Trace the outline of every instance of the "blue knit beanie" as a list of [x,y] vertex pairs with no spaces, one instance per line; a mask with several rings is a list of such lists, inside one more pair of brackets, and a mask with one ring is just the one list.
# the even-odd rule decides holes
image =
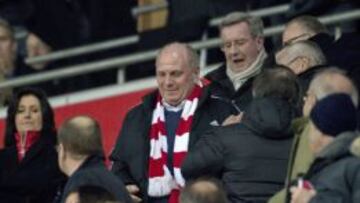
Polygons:
[[345,94],[340,94],[332,94],[318,101],[313,108],[310,114],[310,118],[317,128],[323,133],[334,137],[345,131],[352,131],[356,130],[357,124],[357,119],[356,108],[353,103],[349,95]]

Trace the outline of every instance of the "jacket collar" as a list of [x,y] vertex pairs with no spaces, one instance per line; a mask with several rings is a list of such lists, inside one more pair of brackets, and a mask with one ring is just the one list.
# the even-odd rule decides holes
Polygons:
[[291,129],[291,122],[295,115],[295,110],[290,103],[284,100],[278,98],[268,97],[260,98],[253,99],[249,106],[245,110],[245,112],[241,123],[246,126],[257,135],[263,137],[270,139],[285,139],[289,138],[293,136]]
[[218,68],[209,73],[204,77],[212,82],[210,83],[214,83],[224,88],[225,89],[231,90],[231,92],[235,93],[235,89],[231,81],[227,75],[226,72],[226,65],[224,64]]
[[317,158],[324,159],[336,159],[344,156],[348,154],[349,154],[351,144],[358,135],[354,132],[344,132],[339,135],[327,146],[317,155]]
[[82,170],[83,169],[87,168],[91,166],[96,166],[100,164],[100,165],[104,165],[104,160],[103,156],[99,155],[92,155],[86,158],[86,159],[75,172],[73,175],[77,172]]
[[309,118],[304,116],[302,117],[296,118],[292,120],[291,124],[291,128],[295,135],[296,134],[301,134],[309,122]]
[[360,136],[357,136],[359,137],[355,138],[351,145],[350,150],[351,154],[360,158]]
[[49,140],[42,138],[44,137],[39,137],[41,138],[31,146],[26,155],[20,163],[20,166],[26,165],[27,163],[31,163],[31,160],[37,157],[40,153],[44,153],[44,149],[49,148],[53,148],[49,150],[54,150],[54,153],[56,153],[55,150],[55,145],[52,144]]

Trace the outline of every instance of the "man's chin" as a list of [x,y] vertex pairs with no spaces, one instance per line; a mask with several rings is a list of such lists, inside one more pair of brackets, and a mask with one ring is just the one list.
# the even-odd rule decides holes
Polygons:
[[237,73],[243,72],[243,71],[247,69],[246,65],[244,64],[240,64],[242,65],[236,64],[238,65],[233,66],[235,65],[231,66],[231,68],[232,72]]

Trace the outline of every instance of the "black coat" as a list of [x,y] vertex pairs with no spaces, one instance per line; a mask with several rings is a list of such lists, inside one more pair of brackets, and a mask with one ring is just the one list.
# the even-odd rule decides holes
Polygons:
[[68,181],[65,186],[62,196],[61,202],[65,202],[67,196],[71,192],[81,186],[86,185],[98,186],[104,188],[115,196],[117,200],[126,203],[131,203],[132,201],[122,181],[109,171],[106,168],[101,157],[96,156],[92,156],[87,158],[85,162],[69,177]]
[[289,129],[295,112],[294,108],[288,103],[279,99],[267,98],[261,99],[254,99],[250,106],[245,112],[242,123],[219,128],[203,136],[196,145],[189,153],[182,166],[182,173],[187,180],[206,175],[215,176],[219,177],[224,184],[225,189],[231,202],[266,202],[267,199],[278,190],[282,188],[285,178],[288,159],[292,141],[292,134]]
[[[152,114],[155,106],[157,92],[153,92],[143,98],[143,102],[132,109],[128,112],[125,119],[114,149],[110,157],[113,162],[112,171],[123,180],[124,184],[136,184],[140,189],[139,195],[146,203],[148,200],[147,192],[148,182],[148,166],[150,146],[149,132],[151,125]],[[190,133],[189,148],[190,150],[202,134],[211,128],[211,123],[214,123],[220,110],[218,112],[212,105],[213,100],[209,98],[208,89],[205,88],[201,97],[196,111],[194,117]],[[223,121],[217,121],[217,123],[221,123]]]
[[317,192],[316,196],[310,200],[311,203],[326,203],[330,202],[349,203],[356,203],[360,202],[360,161],[359,157],[352,156],[349,150],[351,144],[358,134],[351,132],[346,132],[337,136],[335,140],[323,149],[314,161],[305,177],[307,179],[313,184]]
[[[226,115],[237,114],[245,109],[252,99],[252,84],[254,77],[248,80],[236,91],[233,84],[229,78],[226,73],[226,66],[225,64],[211,72],[206,75],[205,78],[211,81],[210,87],[211,97],[222,102],[217,103],[223,106],[217,107],[223,109],[223,114]],[[274,63],[274,55],[269,55],[263,64],[262,68],[270,68]]]
[[19,164],[18,159],[16,146],[6,147],[0,151],[0,203],[45,203],[52,202],[55,196],[56,191],[61,185],[65,179],[65,177],[60,171],[58,167],[57,154],[52,141],[46,140],[43,135],[29,150],[23,160]]
[[359,90],[360,84],[360,60],[357,59],[360,57],[360,38],[358,33],[344,33],[339,39],[335,41],[333,37],[328,35],[324,33],[321,33],[316,35],[309,39],[310,40],[318,44],[321,49],[324,53],[329,65],[333,65],[338,67],[346,71],[347,75],[354,81]]

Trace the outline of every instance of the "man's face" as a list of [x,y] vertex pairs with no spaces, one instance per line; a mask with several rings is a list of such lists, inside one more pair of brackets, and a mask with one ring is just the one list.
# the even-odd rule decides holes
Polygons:
[[16,43],[7,30],[0,26],[0,71],[4,74],[9,74],[13,71],[15,58],[16,54]]
[[181,49],[171,49],[167,50],[164,50],[158,58],[156,64],[156,76],[159,90],[161,95],[166,102],[171,105],[175,106],[181,103],[190,93],[195,83],[199,77],[198,69],[193,67],[189,67],[189,65],[185,50]]
[[309,63],[308,59],[303,56],[293,57],[291,57],[287,52],[286,54],[286,49],[283,49],[276,54],[276,63],[280,65],[283,65],[290,68],[296,75],[298,75],[305,71],[308,67],[309,66],[308,61]]
[[322,134],[317,128],[313,122],[310,122],[310,125],[308,133],[306,136],[309,136],[309,146],[312,153],[316,155],[317,154],[323,149],[322,136]]
[[226,60],[228,66],[233,72],[237,73],[241,72],[245,70],[254,62],[263,46],[263,38],[257,37],[252,36],[250,31],[249,26],[246,22],[241,22],[239,23],[222,28],[220,32],[223,45],[222,46],[222,51],[224,52]]
[[283,46],[284,46],[295,43],[295,42],[302,41],[309,39],[309,38],[313,35],[309,33],[299,25],[297,23],[293,23],[289,25],[288,25],[284,31],[282,37],[282,42]]

